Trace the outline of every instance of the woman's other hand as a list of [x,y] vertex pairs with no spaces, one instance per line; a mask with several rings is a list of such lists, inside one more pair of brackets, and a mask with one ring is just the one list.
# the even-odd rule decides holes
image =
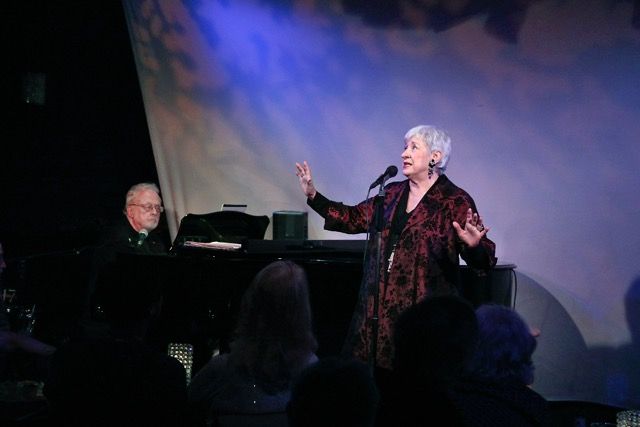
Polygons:
[[465,243],[469,247],[477,247],[482,238],[489,230],[489,228],[484,226],[482,219],[478,214],[473,212],[470,207],[467,212],[467,216],[464,227],[463,229],[458,222],[454,221],[453,225],[461,241]]

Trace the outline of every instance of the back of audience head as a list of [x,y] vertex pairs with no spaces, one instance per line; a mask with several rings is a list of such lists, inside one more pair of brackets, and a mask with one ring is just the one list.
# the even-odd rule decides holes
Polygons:
[[295,382],[287,409],[290,427],[340,426],[359,427],[374,426],[376,410],[379,400],[379,394],[369,367],[364,363],[351,359],[342,359],[331,357],[321,360],[305,369]]
[[493,382],[514,381],[527,385],[533,384],[534,370],[532,358],[537,342],[529,327],[520,315],[510,308],[499,305],[483,305],[476,310],[479,328],[479,342],[468,370],[474,378]]
[[477,341],[478,327],[473,307],[464,299],[454,296],[434,296],[427,298],[406,310],[400,315],[395,325],[394,338],[395,349],[394,370],[400,379],[417,383],[437,385],[445,385],[456,379],[461,373],[472,354]]
[[285,388],[289,386],[292,374],[304,366],[318,346],[312,330],[312,322],[307,277],[305,271],[292,261],[282,260],[269,264],[258,273],[243,296],[234,341],[232,345],[232,354],[236,362],[265,385],[270,383],[278,388]]

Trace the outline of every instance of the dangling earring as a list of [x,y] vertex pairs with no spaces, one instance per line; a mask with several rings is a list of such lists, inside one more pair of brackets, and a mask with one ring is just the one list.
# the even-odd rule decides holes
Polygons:
[[436,164],[434,159],[431,159],[428,164],[428,177],[429,179],[432,178],[434,171],[435,164]]

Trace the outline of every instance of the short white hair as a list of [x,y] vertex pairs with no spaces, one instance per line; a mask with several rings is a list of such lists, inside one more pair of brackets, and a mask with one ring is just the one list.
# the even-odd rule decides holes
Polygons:
[[160,195],[160,191],[158,186],[154,183],[148,182],[142,182],[144,183],[139,183],[132,186],[128,191],[126,195],[125,205],[124,209],[125,213],[127,208],[132,202],[138,193],[145,190],[151,190]]
[[430,151],[440,151],[442,154],[442,158],[436,165],[439,174],[445,171],[448,163],[451,151],[451,138],[444,130],[428,125],[420,125],[408,130],[404,137],[405,142],[416,136],[429,147]]

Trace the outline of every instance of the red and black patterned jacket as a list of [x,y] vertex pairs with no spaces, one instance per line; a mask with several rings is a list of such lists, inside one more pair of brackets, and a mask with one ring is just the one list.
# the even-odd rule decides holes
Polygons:
[[[359,296],[344,349],[363,361],[368,361],[371,347],[370,335],[367,320],[372,318],[375,292],[379,292],[379,314],[376,359],[376,366],[391,369],[393,357],[392,337],[394,322],[402,311],[429,295],[458,294],[459,282],[459,255],[472,268],[480,272],[490,270],[496,263],[495,244],[485,236],[478,247],[469,249],[458,238],[451,222],[456,221],[464,228],[468,208],[477,213],[475,204],[469,194],[451,182],[445,175],[441,175],[412,212],[395,246],[392,265],[387,273],[388,261],[384,255],[379,263],[380,273],[375,275],[376,254],[387,254],[391,223],[403,191],[408,191],[408,180],[389,183],[385,188],[383,206],[385,226],[381,233],[381,251],[377,250],[377,239],[370,238]],[[373,197],[353,207],[329,200],[318,192],[313,200],[308,200],[308,205],[326,219],[324,229],[352,234],[368,232],[373,214]],[[377,287],[375,281],[376,275],[379,279]]]

